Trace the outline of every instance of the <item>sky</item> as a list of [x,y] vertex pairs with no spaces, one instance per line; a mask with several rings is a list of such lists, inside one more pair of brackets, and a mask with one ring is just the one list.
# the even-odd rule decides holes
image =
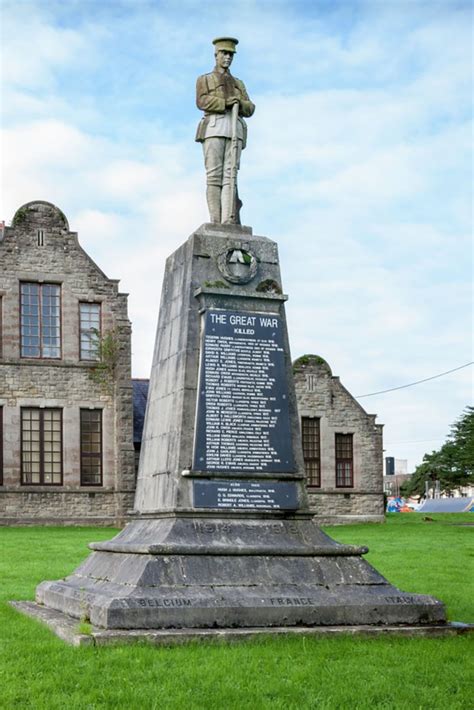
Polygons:
[[129,313],[133,328],[133,376],[149,377],[165,258],[207,219],[202,151],[193,138],[200,114],[195,105],[195,77],[213,69],[213,37],[230,35],[240,39],[231,72],[243,80],[256,107],[239,176],[243,224],[278,242],[284,290],[289,296],[287,311],[292,359],[308,352],[322,356],[365,409],[383,423],[385,455],[407,460],[411,471],[425,453],[441,447],[452,423],[472,401],[472,366],[416,386],[369,397],[363,395],[415,382],[473,361],[472,290],[472,4],[463,0],[235,0],[231,4],[204,0],[2,0],[2,200],[0,216],[8,225],[22,203],[43,199],[60,206],[84,248],[110,278],[119,278],[121,290],[129,293]]

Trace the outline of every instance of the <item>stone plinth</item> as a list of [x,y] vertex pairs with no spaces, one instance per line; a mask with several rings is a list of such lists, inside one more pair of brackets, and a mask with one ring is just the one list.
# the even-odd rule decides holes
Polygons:
[[308,511],[300,437],[277,249],[270,239],[252,236],[250,228],[205,224],[167,260],[151,378],[135,503],[136,519],[111,541],[91,544],[92,554],[71,576],[62,581],[41,583],[37,590],[37,602],[77,618],[88,618],[94,626],[109,629],[317,626],[372,624],[425,624],[445,621],[443,605],[431,597],[401,593],[361,558],[368,549],[334,542],[317,527]]
[[90,545],[94,551],[72,576],[63,581],[42,583],[37,590],[37,602],[77,618],[86,616],[94,626],[110,629],[235,627],[315,625],[404,624],[441,622],[445,620],[443,604],[428,596],[406,594],[393,587],[361,557],[368,549],[335,543],[309,519],[275,520],[238,520],[210,518],[148,519],[131,523],[112,541]]
[[[210,477],[203,471],[197,471],[193,463],[196,434],[201,418],[197,416],[199,373],[203,334],[206,324],[206,313],[245,313],[248,318],[257,317],[278,318],[280,339],[282,344],[280,380],[286,384],[288,414],[285,419],[294,459],[290,468],[276,472],[265,470],[232,470],[231,479],[249,477],[253,479],[296,480],[301,505],[306,506],[303,484],[304,466],[301,453],[300,438],[284,309],[286,297],[282,294],[277,245],[265,237],[253,237],[249,228],[219,225],[204,225],[167,260],[143,435],[135,502],[136,511],[142,514],[193,511],[193,479]],[[229,470],[212,470],[212,478],[229,478]],[[249,263],[228,263],[234,253],[236,258],[249,259]],[[236,345],[242,346],[244,334]]]

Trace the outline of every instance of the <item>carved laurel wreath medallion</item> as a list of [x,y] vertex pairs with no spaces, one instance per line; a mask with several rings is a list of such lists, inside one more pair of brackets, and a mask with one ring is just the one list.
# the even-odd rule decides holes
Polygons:
[[249,282],[257,275],[258,265],[257,260],[252,252],[239,248],[229,248],[217,257],[217,265],[220,272],[225,279],[230,282],[236,284],[244,284]]

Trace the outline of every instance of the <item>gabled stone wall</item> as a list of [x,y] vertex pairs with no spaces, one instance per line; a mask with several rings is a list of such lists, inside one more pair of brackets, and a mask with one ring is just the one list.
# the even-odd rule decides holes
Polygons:
[[[127,295],[119,292],[118,282],[107,277],[80,246],[76,233],[70,231],[66,218],[60,210],[50,203],[38,201],[26,204],[17,211],[11,226],[6,228],[0,244],[0,293],[2,312],[0,364],[0,406],[3,410],[3,484],[0,488],[0,524],[52,523],[57,524],[114,524],[122,522],[128,510],[132,507],[135,481],[132,428],[131,349],[131,329],[127,313]],[[53,407],[62,409],[63,425],[63,485],[21,485],[20,416],[22,407]],[[55,360],[22,358],[20,351],[20,285],[22,281],[61,284],[61,357]],[[90,376],[97,363],[80,360],[79,341],[79,302],[101,303],[102,335],[110,333],[118,349],[114,374],[102,383]],[[103,410],[103,482],[101,486],[80,486],[80,440],[79,425],[81,408],[99,408]]]
[[[310,505],[320,523],[341,523],[363,521],[382,522],[384,518],[383,489],[383,443],[382,439],[383,425],[376,424],[376,415],[368,414],[341,383],[338,377],[333,376],[329,365],[317,355],[305,355],[294,363],[295,387],[300,417],[315,417],[320,418],[321,487],[308,487]],[[335,433],[353,434],[353,488],[338,488],[336,484]]]

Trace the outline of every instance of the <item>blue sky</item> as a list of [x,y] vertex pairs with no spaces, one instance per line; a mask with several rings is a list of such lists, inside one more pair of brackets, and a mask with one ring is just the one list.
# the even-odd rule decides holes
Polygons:
[[[244,80],[257,109],[249,124],[249,144],[243,156],[240,177],[244,223],[279,243],[293,357],[309,352],[323,355],[353,395],[361,395],[428,377],[472,361],[472,164],[471,141],[472,85],[472,10],[470,2],[401,0],[237,1],[225,4],[199,1],[108,0],[2,1],[3,202],[0,215],[8,224],[17,208],[28,200],[45,199],[60,205],[84,247],[111,278],[121,278],[121,288],[130,293],[129,309],[133,327],[133,375],[149,376],[164,261],[207,217],[202,156],[193,136],[199,117],[194,98],[195,78],[213,67],[213,37],[228,34],[241,39],[232,72]],[[429,383],[359,401],[385,425],[385,454],[408,459],[412,468],[425,452],[440,447],[450,425],[472,399],[472,367]]]

